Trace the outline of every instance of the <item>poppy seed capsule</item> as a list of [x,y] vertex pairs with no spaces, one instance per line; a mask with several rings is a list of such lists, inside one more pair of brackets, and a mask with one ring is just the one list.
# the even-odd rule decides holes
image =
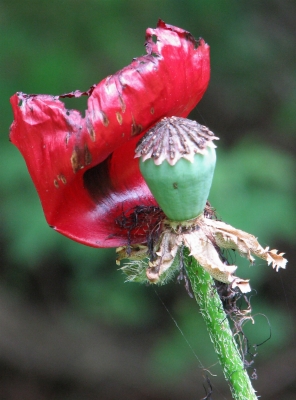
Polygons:
[[212,141],[218,138],[206,127],[188,119],[176,117],[171,117],[163,119],[145,134],[138,144],[136,150],[136,157],[140,157],[140,170],[148,186],[161,208],[169,219],[175,221],[186,221],[195,218],[203,212],[209,193],[213,177],[216,159],[215,146]]

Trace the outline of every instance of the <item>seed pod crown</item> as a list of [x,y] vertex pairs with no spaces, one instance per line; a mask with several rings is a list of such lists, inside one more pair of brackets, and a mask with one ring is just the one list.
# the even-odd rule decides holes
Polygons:
[[200,124],[195,121],[179,117],[166,117],[148,131],[139,142],[136,148],[136,157],[142,157],[142,162],[153,157],[155,165],[160,165],[166,159],[170,165],[175,165],[177,161],[181,158],[187,159],[188,161],[193,162],[195,153],[205,154],[207,147],[216,147],[213,142],[213,140],[218,139],[206,126]]

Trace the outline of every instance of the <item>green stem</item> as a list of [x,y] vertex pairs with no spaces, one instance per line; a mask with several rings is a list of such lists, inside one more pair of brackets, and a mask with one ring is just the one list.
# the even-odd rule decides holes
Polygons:
[[213,279],[197,262],[194,258],[188,256],[186,259],[186,268],[196,300],[200,308],[201,313],[205,321],[208,331],[221,365],[223,369],[224,375],[229,384],[234,400],[253,400],[257,399],[249,377],[245,369],[226,315],[223,309],[223,305],[215,287]]

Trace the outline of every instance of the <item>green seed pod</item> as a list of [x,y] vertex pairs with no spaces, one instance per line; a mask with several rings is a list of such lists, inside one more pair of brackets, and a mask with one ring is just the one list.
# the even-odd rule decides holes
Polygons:
[[170,117],[162,120],[144,135],[136,149],[136,156],[140,157],[140,170],[150,190],[168,218],[174,221],[186,221],[195,218],[203,212],[210,190],[216,161],[215,146],[211,140],[217,139],[209,129],[193,121],[184,118]]

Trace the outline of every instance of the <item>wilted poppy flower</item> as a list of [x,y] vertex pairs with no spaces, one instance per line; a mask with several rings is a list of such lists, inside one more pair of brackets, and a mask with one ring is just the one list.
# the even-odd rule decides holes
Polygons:
[[[39,195],[48,224],[61,233],[79,242],[96,247],[114,247],[134,243],[145,242],[145,231],[137,225],[128,230],[117,221],[127,216],[137,207],[158,206],[139,172],[139,160],[134,158],[135,146],[146,131],[163,117],[170,116],[186,117],[201,99],[208,85],[210,73],[209,46],[201,39],[196,41],[189,32],[159,21],[156,29],[146,29],[146,47],[147,55],[134,59],[130,65],[110,76],[84,93],[77,91],[63,96],[14,94],[11,99],[14,116],[14,121],[11,127],[10,140],[18,147],[26,161],[28,169]],[[83,118],[78,111],[66,109],[60,98],[67,97],[76,97],[88,94],[88,107]]]
[[263,248],[253,235],[233,227],[217,219],[214,211],[207,202],[215,166],[216,158],[213,140],[218,139],[208,128],[186,118],[166,117],[155,125],[143,136],[136,149],[136,155],[141,157],[140,169],[148,185],[158,201],[167,217],[148,228],[147,245],[122,246],[117,249],[117,265],[123,259],[129,258],[130,262],[121,268],[129,281],[146,282],[161,284],[165,283],[184,267],[184,247],[192,258],[218,281],[228,284],[233,288],[238,288],[244,293],[249,292],[251,288],[248,280],[240,278],[234,274],[238,267],[228,263],[222,253],[223,249],[229,249],[236,250],[241,256],[246,257],[252,265],[255,259],[253,255],[265,260],[277,271],[281,268],[285,268],[287,261],[276,249]]

